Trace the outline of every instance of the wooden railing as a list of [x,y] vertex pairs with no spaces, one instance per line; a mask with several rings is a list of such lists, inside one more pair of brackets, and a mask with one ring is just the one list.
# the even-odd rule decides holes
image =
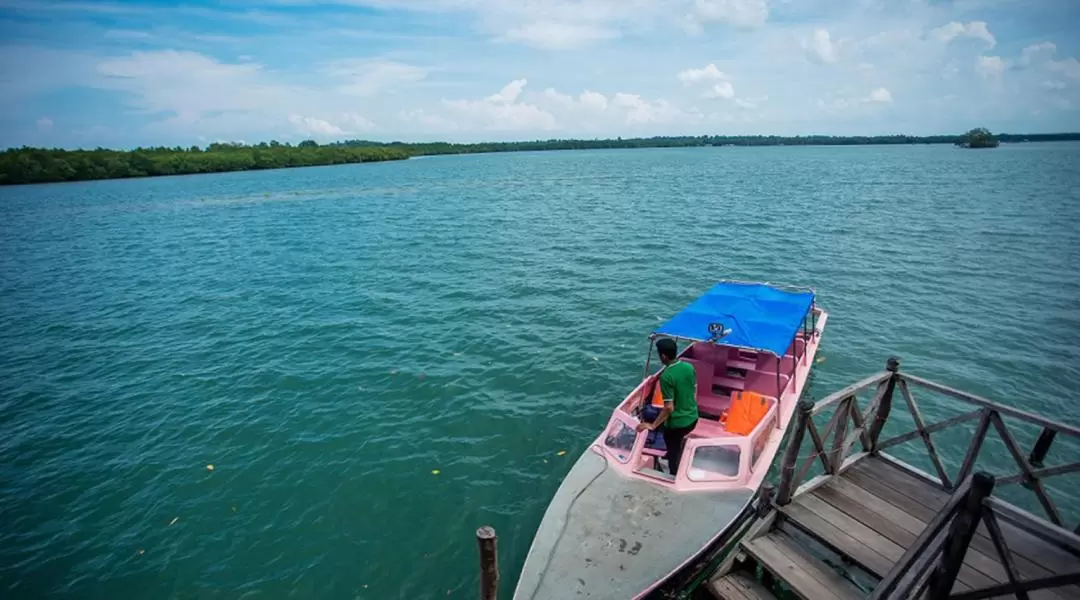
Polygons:
[[[1032,519],[1030,514],[991,496],[995,483],[994,477],[984,472],[978,472],[960,482],[946,504],[895,565],[876,586],[868,600],[907,600],[911,598],[925,598],[929,600],[978,600],[997,597],[1015,597],[1021,600],[1028,600],[1030,592],[1080,583],[1080,571],[1061,573],[1030,579],[1022,579],[1016,567],[1000,522],[1005,521],[1074,554],[1080,554],[1080,536],[1040,519]],[[985,524],[997,558],[1005,573],[1007,582],[976,589],[954,593],[953,589],[972,539],[980,524]]]
[[[784,507],[795,496],[824,484],[867,456],[875,455],[935,487],[951,492],[948,502],[875,589],[873,600],[895,600],[919,597],[924,591],[929,599],[973,600],[1010,595],[1026,600],[1030,591],[1080,583],[1080,571],[1021,581],[998,520],[1007,522],[1080,557],[1080,527],[1069,529],[1043,483],[1048,478],[1080,471],[1075,455],[1065,455],[1072,461],[1046,468],[1046,460],[1058,435],[1080,439],[1080,428],[1007,406],[899,371],[899,360],[889,359],[885,372],[866,378],[816,403],[800,402],[790,432],[774,504]],[[1009,582],[978,590],[951,593],[970,541],[981,522],[985,524]],[[969,421],[978,421],[955,477],[950,477],[931,435]],[[916,386],[957,400],[972,409],[952,417],[927,424],[912,390]],[[974,470],[992,426],[1018,470],[997,478]],[[1045,519],[991,496],[994,488],[1017,483],[1032,491]],[[934,474],[929,474],[880,452],[916,439],[921,439]],[[915,425],[911,430],[883,439],[882,433],[900,397]],[[1041,432],[1026,456],[1003,417],[1041,428]],[[874,389],[874,394],[864,407],[860,406],[858,394]],[[820,430],[813,417],[835,411]],[[815,464],[820,464],[823,472],[809,481],[805,481]],[[812,447],[804,458],[800,454],[808,438]],[[862,450],[850,453],[858,443]]]
[[[1049,467],[1044,464],[1059,434],[1080,440],[1080,428],[995,402],[899,371],[899,360],[890,358],[886,372],[869,377],[829,396],[816,404],[800,403],[796,412],[789,442],[783,458],[776,502],[780,506],[788,503],[793,495],[816,487],[860,459],[915,439],[921,439],[934,472],[932,476],[894,459],[889,459],[897,466],[947,491],[955,491],[957,483],[972,475],[992,426],[1006,448],[1018,471],[995,479],[998,486],[1019,483],[1032,492],[1046,517],[1052,524],[1065,527],[1064,519],[1042,482],[1048,478],[1080,471],[1080,460]],[[977,419],[978,424],[962,459],[956,477],[950,477],[931,434]],[[957,400],[972,408],[964,413],[928,424],[912,391],[912,387],[921,387]],[[914,429],[884,439],[880,437],[896,402],[898,394],[914,422]],[[1041,428],[1041,432],[1030,451],[1025,455],[1006,423],[1003,416]],[[821,432],[812,417],[834,407],[834,413]],[[857,393],[876,386],[876,392],[865,408],[860,408]],[[803,483],[816,460],[825,472],[809,482]],[[810,453],[800,463],[800,452],[808,436],[812,445]],[[862,451],[849,456],[849,452],[856,443],[861,443]]]

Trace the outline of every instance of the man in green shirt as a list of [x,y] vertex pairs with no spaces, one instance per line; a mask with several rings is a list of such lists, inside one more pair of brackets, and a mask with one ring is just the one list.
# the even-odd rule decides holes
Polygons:
[[677,359],[677,345],[673,339],[663,338],[656,342],[657,353],[664,367],[659,377],[660,388],[664,406],[657,418],[651,423],[642,422],[638,426],[638,432],[646,429],[655,430],[662,426],[670,473],[677,474],[681,458],[685,438],[696,426],[698,418],[698,409],[696,401],[696,377],[693,365]]

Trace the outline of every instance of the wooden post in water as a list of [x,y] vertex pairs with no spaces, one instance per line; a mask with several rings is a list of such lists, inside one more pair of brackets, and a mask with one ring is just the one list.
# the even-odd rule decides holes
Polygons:
[[899,359],[895,357],[890,357],[887,361],[886,368],[892,375],[885,384],[886,388],[876,409],[870,428],[871,453],[876,453],[879,437],[882,430],[891,410],[891,402],[898,377],[899,363]]
[[480,600],[496,600],[497,596],[499,577],[497,559],[497,538],[495,530],[490,526],[483,526],[477,530],[476,535],[479,549],[480,563]]
[[973,475],[971,488],[967,496],[957,509],[943,546],[939,565],[930,576],[927,597],[931,600],[943,600],[948,598],[955,583],[957,575],[962,565],[971,540],[982,521],[984,508],[983,501],[991,494],[995,484],[994,477],[984,472],[979,472]]
[[776,505],[783,506],[790,503],[792,494],[795,488],[794,477],[794,471],[799,457],[799,453],[809,421],[812,417],[813,404],[806,401],[800,401],[796,408],[794,428],[783,458],[781,470],[781,479],[776,498]]
[[773,485],[769,483],[765,483],[761,489],[761,494],[756,512],[756,516],[760,518],[764,517],[772,507],[772,503],[775,497],[775,489]]

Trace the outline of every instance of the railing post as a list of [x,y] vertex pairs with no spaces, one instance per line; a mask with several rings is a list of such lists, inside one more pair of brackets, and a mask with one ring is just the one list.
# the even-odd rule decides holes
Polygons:
[[762,486],[760,499],[757,508],[756,515],[759,519],[765,516],[771,508],[775,495],[775,489],[773,485],[767,483]]
[[794,473],[802,443],[812,412],[813,404],[806,401],[800,401],[796,407],[795,424],[791,438],[785,451],[782,464],[780,485],[777,493],[776,504],[781,507],[789,503],[794,489]]
[[1047,427],[1043,429],[1038,438],[1029,457],[1029,463],[1035,468],[1043,468],[1045,458],[1057,433],[1056,431]]
[[499,577],[497,559],[497,537],[494,528],[486,525],[477,530],[476,535],[479,549],[480,563],[480,600],[496,600],[497,594]]
[[970,542],[982,520],[985,499],[992,493],[995,483],[994,477],[984,472],[977,472],[972,479],[972,485],[964,501],[959,507],[953,519],[943,547],[939,565],[930,576],[927,596],[929,600],[944,600],[949,596],[965,557]]
[[870,440],[871,446],[869,450],[872,454],[876,454],[879,437],[891,410],[891,403],[893,395],[899,375],[898,373],[900,364],[898,358],[894,357],[890,357],[887,361],[886,370],[892,374],[885,384],[886,388],[873,416],[873,421],[870,428]]

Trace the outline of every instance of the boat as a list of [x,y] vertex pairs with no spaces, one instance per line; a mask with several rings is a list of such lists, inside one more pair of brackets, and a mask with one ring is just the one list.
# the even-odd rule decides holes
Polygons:
[[[814,289],[722,280],[651,333],[643,380],[616,406],[605,428],[577,459],[548,505],[532,543],[515,589],[514,600],[645,598],[709,550],[730,538],[736,522],[748,520],[766,475],[773,462],[814,363],[828,314],[816,305]],[[649,372],[656,339],[674,338],[680,349],[677,359],[691,364],[695,370],[699,421],[686,439],[678,473],[666,473],[662,437],[648,430],[636,431],[654,397],[659,372]],[[745,411],[747,401],[759,405],[748,426],[744,417],[737,427],[729,425],[729,413]]]

